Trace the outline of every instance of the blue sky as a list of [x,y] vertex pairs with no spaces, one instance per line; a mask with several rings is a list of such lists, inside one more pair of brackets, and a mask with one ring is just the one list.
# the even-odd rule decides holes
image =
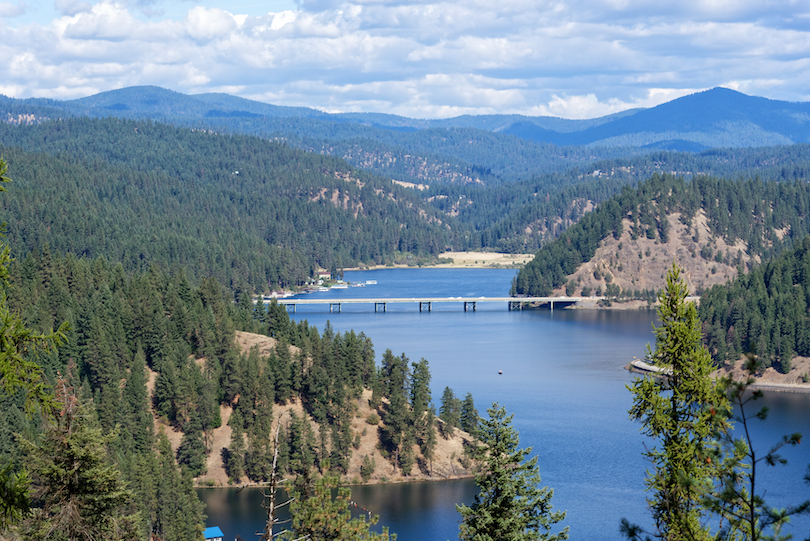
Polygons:
[[810,101],[810,0],[453,0],[449,1],[351,0],[184,1],[178,0],[0,0],[0,58],[0,94],[19,98],[36,97],[71,99],[126,86],[155,85],[185,93],[224,92],[274,104],[312,107],[328,111],[375,111],[420,118],[442,118],[466,114],[513,113],[587,119],[632,108],[653,106],[696,91],[722,85],[752,95],[791,101]]

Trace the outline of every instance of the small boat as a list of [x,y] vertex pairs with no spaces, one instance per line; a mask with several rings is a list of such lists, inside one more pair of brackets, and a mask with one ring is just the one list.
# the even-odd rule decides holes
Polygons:
[[348,284],[337,284],[330,287],[333,289],[348,289]]
[[375,280],[368,280],[364,283],[367,285],[377,285],[377,281]]
[[500,369],[498,372],[499,375],[502,375],[503,373],[502,369],[501,371]]

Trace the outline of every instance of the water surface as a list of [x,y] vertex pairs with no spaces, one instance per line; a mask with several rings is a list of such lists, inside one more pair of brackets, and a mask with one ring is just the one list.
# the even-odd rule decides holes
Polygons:
[[[294,319],[306,319],[321,330],[328,320],[336,331],[362,331],[373,340],[378,360],[386,348],[417,361],[424,356],[431,365],[433,398],[437,406],[445,385],[451,387],[460,398],[471,391],[481,414],[496,400],[514,414],[514,425],[520,433],[522,446],[532,446],[544,484],[556,490],[551,504],[569,513],[563,524],[569,526],[571,540],[619,540],[618,525],[622,517],[648,524],[643,481],[648,465],[643,458],[644,442],[637,425],[626,418],[633,399],[625,387],[636,377],[622,368],[634,357],[643,357],[646,344],[654,339],[650,329],[656,313],[645,310],[621,311],[573,310],[508,311],[505,305],[478,304],[478,310],[465,312],[460,303],[434,304],[432,312],[418,312],[418,305],[389,305],[387,313],[375,313],[372,305],[343,305],[341,313],[329,313],[328,305],[297,308]],[[389,526],[401,541],[441,541],[457,538],[458,522],[455,503],[471,503],[475,493],[474,482],[466,480],[352,488],[360,513],[365,508],[380,515],[380,524]],[[346,273],[345,279],[353,282],[378,281],[376,285],[306,295],[307,299],[367,298],[437,296],[507,296],[514,271],[469,269],[389,269]],[[209,525],[219,525],[230,539],[238,534],[249,540],[262,524],[260,492],[254,489],[232,494],[228,488],[201,492],[208,503]],[[807,417],[808,395],[772,394],[767,399],[773,415],[755,429],[763,449],[783,434],[798,431],[810,436],[810,422]],[[810,497],[810,489],[800,481],[810,457],[799,448],[784,451],[790,466],[763,474],[769,500],[782,505]],[[810,533],[810,521],[798,522],[798,538]]]

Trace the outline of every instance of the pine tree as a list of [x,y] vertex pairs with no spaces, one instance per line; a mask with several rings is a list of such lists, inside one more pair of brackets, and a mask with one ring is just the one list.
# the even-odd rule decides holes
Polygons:
[[489,418],[482,420],[480,429],[481,445],[474,450],[475,458],[480,461],[481,469],[475,480],[480,490],[471,507],[460,505],[456,507],[462,517],[459,539],[463,541],[498,541],[502,540],[523,541],[535,540],[560,541],[568,539],[568,526],[555,535],[550,532],[552,526],[565,518],[566,512],[552,511],[551,499],[554,491],[546,487],[541,488],[536,456],[527,460],[532,448],[519,449],[519,434],[512,426],[512,415],[507,416],[505,408],[495,403],[488,410]]
[[412,363],[411,382],[410,386],[411,400],[411,405],[414,418],[419,418],[428,409],[431,399],[431,394],[429,385],[431,380],[428,361],[422,357],[419,363]]
[[142,350],[138,350],[133,360],[129,378],[127,379],[123,394],[126,408],[125,415],[125,431],[124,438],[131,439],[135,449],[139,452],[145,452],[152,448],[153,436],[153,421],[147,407],[148,400],[146,387],[145,358]]
[[241,416],[237,410],[233,412],[229,420],[229,424],[232,428],[231,441],[228,450],[227,466],[227,471],[229,478],[236,482],[240,481],[244,473],[244,459],[245,449],[244,434]]
[[[729,405],[723,386],[715,384],[710,377],[712,367],[710,355],[702,343],[701,326],[694,303],[687,302],[688,289],[681,276],[681,269],[674,264],[667,275],[665,288],[659,295],[658,315],[661,325],[655,328],[656,348],[653,353],[648,347],[647,358],[649,363],[668,371],[666,378],[649,376],[637,379],[629,388],[635,397],[629,418],[643,423],[642,432],[657,443],[645,453],[654,466],[646,481],[647,490],[652,493],[648,499],[659,538],[669,540],[697,540],[710,538],[709,527],[702,520],[705,511],[700,502],[711,488],[713,479],[717,473],[717,465],[706,458],[713,438],[723,420],[718,412],[728,413]],[[623,530],[629,537],[638,536],[638,530],[623,520]]]
[[362,463],[360,467],[360,473],[362,478],[364,482],[368,482],[374,472],[376,468],[376,461],[373,456],[364,455]]
[[161,430],[158,439],[159,462],[155,496],[156,505],[154,521],[152,525],[152,532],[161,539],[181,541],[198,541],[202,536],[202,530],[204,506],[197,495],[193,488],[193,481],[187,470],[182,473],[177,469],[171,447],[165,433]]
[[332,492],[338,485],[338,476],[328,473],[309,487],[299,488],[292,491],[293,501],[290,507],[290,511],[293,518],[293,536],[288,536],[288,539],[309,539],[323,541],[384,541],[395,539],[396,535],[389,535],[387,527],[380,533],[370,532],[370,527],[378,522],[378,517],[372,516],[368,521],[364,517],[352,519],[349,506],[351,495],[349,488],[338,488],[336,497],[332,498]]
[[[45,334],[37,333],[27,327],[21,317],[10,309],[6,292],[9,286],[9,268],[12,261],[9,247],[3,242],[0,246],[0,378],[3,390],[7,396],[15,395],[21,388],[26,391],[25,409],[30,412],[38,405],[46,415],[54,412],[58,407],[52,391],[43,380],[43,369],[32,357],[38,352],[51,350],[65,342],[68,325],[63,323],[56,332]],[[2,490],[0,497],[0,527],[4,527],[19,521],[28,511],[28,473],[24,470],[13,472],[13,464],[8,464],[0,468],[0,486]],[[3,184],[12,180],[7,177],[7,163],[0,157],[0,192],[7,190]],[[0,237],[5,233],[5,222],[0,227]]]
[[792,515],[804,514],[810,510],[810,500],[782,509],[774,508],[766,504],[764,495],[767,491],[761,487],[761,467],[787,464],[787,460],[778,453],[782,447],[799,445],[803,436],[799,433],[786,435],[766,452],[762,452],[755,447],[752,441],[751,421],[755,419],[766,421],[768,408],[764,407],[751,411],[755,402],[763,397],[763,390],[749,388],[756,381],[754,375],[763,367],[753,354],[749,354],[745,363],[747,375],[744,379],[726,382],[731,400],[734,405],[734,419],[738,424],[736,431],[731,419],[720,425],[715,444],[707,458],[720,465],[720,471],[713,490],[703,499],[703,505],[712,513],[723,518],[721,522],[722,527],[716,537],[720,539],[742,539],[750,541],[758,541],[764,539],[789,539],[790,535],[782,536],[781,531],[789,522]]
[[[407,357],[403,354],[399,357],[394,356],[388,349],[384,355],[383,362],[384,366],[387,392],[389,402],[384,421],[383,436],[384,442],[393,454],[394,466],[401,465],[400,454],[406,442],[410,440],[410,436],[412,414],[410,410],[406,393],[406,384],[409,374]],[[406,455],[406,465],[413,464],[407,461]]]
[[207,471],[207,462],[206,447],[201,434],[202,427],[198,415],[194,414],[191,419],[187,424],[186,429],[177,452],[177,460],[179,464],[190,471],[192,475],[196,477]]
[[475,438],[477,432],[479,420],[479,415],[474,403],[471,393],[467,393],[461,404],[460,420],[461,428]]
[[429,475],[432,475],[432,468],[435,450],[437,445],[436,422],[435,408],[432,405],[425,415],[425,425],[424,434],[421,442],[420,449],[426,462],[426,467]]
[[460,406],[459,402],[451,388],[445,387],[442,397],[440,406],[439,417],[443,422],[441,426],[442,435],[446,438],[452,436],[456,427],[458,427],[460,418]]
[[135,517],[123,514],[123,506],[133,498],[131,492],[125,487],[118,470],[109,460],[107,447],[118,435],[114,432],[103,435],[100,427],[91,426],[88,416],[64,380],[59,384],[57,399],[62,407],[57,423],[49,427],[41,444],[23,441],[27,448],[34,481],[34,497],[39,510],[20,528],[24,539],[63,539],[69,541],[100,539],[135,539]]

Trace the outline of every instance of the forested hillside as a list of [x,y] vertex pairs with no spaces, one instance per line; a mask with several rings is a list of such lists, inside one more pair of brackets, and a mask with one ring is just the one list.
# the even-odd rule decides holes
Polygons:
[[[39,357],[48,383],[64,376],[85,410],[83,426],[113,435],[105,442],[113,464],[132,491],[115,511],[134,520],[139,540],[153,534],[166,541],[198,539],[202,519],[200,503],[192,489],[192,477],[204,475],[211,464],[223,465],[233,482],[268,480],[271,466],[271,430],[283,411],[279,469],[285,476],[332,471],[345,477],[367,478],[445,475],[464,472],[469,465],[457,426],[475,431],[472,398],[463,403],[452,394],[442,404],[442,422],[438,422],[431,398],[428,361],[410,362],[406,356],[385,352],[380,368],[375,365],[373,343],[361,333],[334,333],[328,326],[321,334],[305,322],[292,323],[282,305],[254,305],[244,292],[236,302],[212,277],[193,287],[182,270],[170,274],[153,269],[129,276],[120,263],[57,255],[46,251],[11,264],[8,304],[35,331],[68,322],[64,345]],[[25,393],[2,397],[0,451],[5,463],[26,464],[30,453],[12,434],[20,433],[38,445],[42,418],[24,416]],[[234,340],[236,329],[272,337],[275,344],[271,351],[240,351]],[[458,453],[454,459],[436,451],[438,442],[454,437]],[[230,437],[213,447],[225,417]],[[362,461],[353,455],[367,439]],[[356,419],[358,408],[369,413],[362,419]]]
[[602,204],[561,235],[559,239],[542,248],[517,276],[513,293],[520,295],[546,295],[563,288],[568,294],[605,292],[608,296],[645,296],[642,290],[655,291],[662,287],[665,268],[674,260],[686,268],[692,292],[737,273],[730,271],[752,259],[765,258],[777,252],[786,242],[803,237],[810,228],[810,187],[804,182],[779,182],[758,180],[736,181],[699,176],[689,180],[669,175],[654,175],[636,188],[625,187],[620,194]]
[[696,154],[673,152],[658,152],[645,156],[599,161],[582,170],[576,168],[565,172],[542,175],[518,182],[498,186],[474,185],[431,185],[420,194],[443,212],[454,215],[472,229],[470,246],[489,247],[508,252],[532,251],[558,236],[566,228],[577,221],[596,204],[607,200],[627,185],[634,185],[656,174],[673,174],[690,178],[696,175],[719,176],[729,178],[759,178],[783,181],[805,179],[810,171],[810,145],[747,149],[719,149]]
[[[502,119],[463,117],[457,121],[424,121],[378,114],[327,114],[313,109],[280,107],[220,94],[188,96],[156,87],[133,87],[66,102],[40,99],[16,100],[0,97],[0,116],[13,124],[39,123],[69,117],[147,119],[191,129],[209,130],[224,134],[242,134],[283,141],[295,147],[343,158],[357,167],[403,181],[503,183],[553,171],[561,171],[597,160],[648,153],[648,150],[628,148],[575,148],[561,149],[551,144],[544,144],[497,132],[509,122]],[[548,118],[536,120],[547,125],[569,129],[571,125],[591,126],[601,121],[568,121],[561,119]]]
[[[810,146],[803,144],[770,147],[710,149],[702,152],[660,152],[656,148],[683,148],[677,144],[657,144],[647,148],[628,146],[558,146],[506,134],[509,123],[525,123],[568,136],[620,125],[631,131],[639,127],[638,118],[652,116],[657,122],[683,123],[723,95],[723,91],[703,93],[647,111],[635,111],[591,121],[566,121],[551,118],[469,117],[439,121],[414,121],[388,115],[330,115],[311,109],[277,107],[224,95],[188,96],[153,87],[142,87],[110,92],[69,103],[50,100],[0,100],[0,110],[10,123],[2,129],[2,140],[6,146],[20,146],[30,151],[66,152],[84,162],[97,158],[140,170],[153,170],[186,179],[190,175],[205,183],[221,164],[238,171],[246,149],[215,164],[218,148],[197,152],[185,140],[196,137],[166,126],[146,124],[138,130],[154,134],[156,141],[144,156],[122,151],[125,145],[144,152],[142,138],[135,137],[135,124],[120,123],[129,133],[115,133],[101,121],[75,120],[54,123],[60,128],[45,128],[57,117],[79,115],[154,119],[195,130],[225,134],[249,134],[313,152],[342,158],[361,170],[424,186],[421,191],[393,189],[390,184],[375,184],[397,199],[451,226],[452,234],[432,232],[401,243],[389,238],[383,247],[369,247],[368,239],[358,239],[358,249],[343,250],[333,228],[318,248],[311,237],[296,241],[326,268],[345,266],[361,261],[390,262],[391,252],[416,250],[431,254],[438,247],[524,252],[536,250],[581,218],[588,210],[619,192],[623,185],[639,183],[656,172],[689,176],[700,174],[732,178],[801,179],[810,167]],[[802,104],[782,104],[732,93],[740,111],[723,110],[736,121],[763,119],[761,111],[792,110]],[[194,165],[173,156],[171,164],[155,155],[176,147],[191,153]],[[306,159],[329,164],[341,162],[311,156]],[[295,227],[319,226],[309,221],[298,222]],[[187,262],[189,272],[196,274],[195,263]],[[295,220],[302,220],[299,206],[295,208]],[[43,123],[36,128],[25,128],[26,123]],[[330,215],[329,224],[343,219]],[[431,206],[444,214],[431,213]],[[404,234],[410,238],[413,225]]]
[[805,237],[797,245],[729,283],[713,287],[702,294],[700,312],[706,342],[716,362],[735,361],[742,355],[750,352],[756,354],[765,367],[772,366],[784,374],[790,373],[793,356],[810,356],[810,322],[807,317],[810,304],[810,238]]
[[194,282],[205,276],[214,276],[223,283],[241,288],[248,285],[261,291],[276,285],[286,286],[304,283],[318,266],[331,270],[363,263],[387,263],[406,254],[431,258],[451,247],[464,248],[465,240],[454,220],[420,201],[415,194],[386,180],[354,169],[341,160],[295,150],[286,145],[243,136],[222,136],[145,122],[79,119],[29,126],[0,125],[0,138],[15,186],[0,202],[8,227],[9,243],[20,256],[48,245],[54,252],[104,257],[123,264],[126,270],[144,270],[154,263],[168,269],[182,265]]

